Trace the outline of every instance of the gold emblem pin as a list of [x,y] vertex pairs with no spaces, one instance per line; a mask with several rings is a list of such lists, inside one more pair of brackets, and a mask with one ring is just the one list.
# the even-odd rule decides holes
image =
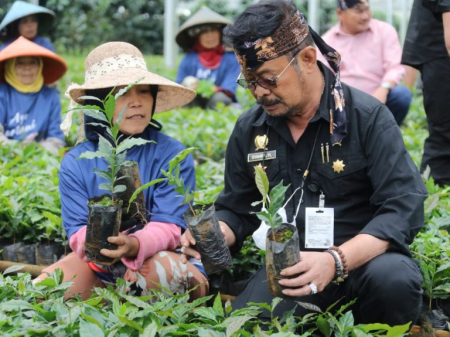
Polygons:
[[268,150],[267,146],[269,141],[268,137],[265,135],[255,136],[255,147],[256,147],[255,151],[262,150]]
[[333,166],[332,167],[334,171],[335,172],[339,173],[343,171],[345,166],[346,166],[343,162],[342,160],[337,160],[333,162]]
[[261,168],[264,172],[266,170],[267,166],[262,166],[262,165],[260,162],[259,164],[254,166],[254,174],[256,174],[256,173],[257,168]]

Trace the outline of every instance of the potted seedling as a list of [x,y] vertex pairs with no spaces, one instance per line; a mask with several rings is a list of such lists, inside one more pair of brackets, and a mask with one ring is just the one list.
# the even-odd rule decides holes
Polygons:
[[255,180],[257,187],[263,198],[261,201],[252,203],[252,207],[262,204],[262,210],[255,213],[259,219],[270,226],[266,238],[266,264],[268,283],[270,293],[274,296],[283,297],[283,288],[278,282],[281,278],[280,272],[286,268],[294,265],[300,261],[300,249],[298,233],[297,229],[294,225],[284,222],[279,212],[283,205],[285,198],[285,194],[290,185],[284,186],[282,181],[269,192],[269,182],[266,174],[262,166],[259,165],[255,167]]
[[[85,249],[87,258],[93,261],[105,265],[113,264],[113,259],[103,256],[99,251],[104,248],[112,250],[117,249],[117,245],[109,243],[107,238],[111,236],[118,236],[120,230],[127,229],[121,227],[123,199],[119,196],[124,196],[128,187],[123,182],[129,177],[127,172],[134,172],[133,174],[140,185],[139,170],[131,168],[137,166],[126,159],[127,150],[134,146],[138,146],[153,142],[139,138],[131,138],[119,133],[119,126],[126,111],[126,107],[121,111],[117,119],[113,121],[116,100],[132,87],[134,83],[114,94],[110,92],[103,101],[95,97],[85,96],[80,99],[98,100],[103,107],[95,106],[88,106],[80,107],[86,115],[99,122],[89,123],[106,129],[106,138],[99,134],[98,151],[87,151],[81,154],[78,159],[88,159],[101,158],[105,159],[108,165],[106,170],[95,168],[94,172],[107,181],[99,185],[99,189],[107,191],[105,194],[92,198],[88,201],[88,218],[86,234]],[[140,214],[145,214],[145,209],[138,205]],[[136,184],[130,183],[131,188]]]
[[[188,148],[177,154],[169,163],[169,171],[160,170],[165,177],[152,181],[138,189],[135,194],[152,185],[160,182],[166,180],[169,185],[175,185],[175,190],[184,199],[180,205],[188,204],[189,208],[183,215],[187,225],[192,235],[196,241],[196,248],[202,256],[202,260],[206,273],[209,275],[228,269],[232,266],[232,258],[228,247],[222,234],[218,220],[216,216],[214,205],[211,200],[196,201],[195,206],[191,205],[194,201],[196,194],[189,186],[185,186],[184,180],[180,175],[180,163],[196,148]],[[130,201],[134,200],[134,194]]]

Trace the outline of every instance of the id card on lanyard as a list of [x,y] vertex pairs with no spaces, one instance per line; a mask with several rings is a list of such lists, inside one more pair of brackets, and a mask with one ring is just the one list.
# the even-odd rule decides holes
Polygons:
[[305,248],[328,248],[334,245],[334,208],[324,208],[325,201],[325,197],[322,192],[319,199],[319,207],[316,208],[312,207],[307,207],[305,210]]

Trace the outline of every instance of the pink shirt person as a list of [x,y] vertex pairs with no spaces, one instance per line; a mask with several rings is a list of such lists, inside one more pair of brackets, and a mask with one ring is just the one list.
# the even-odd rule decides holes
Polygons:
[[[341,54],[340,76],[342,82],[357,88],[375,97],[387,106],[394,116],[396,123],[400,126],[408,111],[412,98],[412,93],[408,88],[400,84],[405,74],[405,69],[401,62],[402,51],[397,32],[393,26],[385,22],[373,19],[368,0],[338,0],[337,14],[339,19],[339,23],[326,32],[322,37],[325,42]],[[325,60],[319,52],[317,58],[325,64]]]
[[[340,23],[334,26],[322,36],[325,42],[337,50],[341,55],[341,80],[347,84],[355,87],[372,95],[383,82],[390,82],[397,86],[403,78],[405,73],[405,67],[400,64],[402,51],[397,32],[394,27],[385,22],[375,19],[371,19],[369,25],[369,29],[356,35],[347,34],[342,31]],[[327,63],[321,54],[318,54],[321,61],[325,64]]]

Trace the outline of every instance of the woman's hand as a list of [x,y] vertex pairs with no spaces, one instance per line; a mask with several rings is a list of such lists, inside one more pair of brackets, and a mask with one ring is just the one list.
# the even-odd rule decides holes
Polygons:
[[[182,236],[180,240],[182,248],[181,250],[182,252],[181,259],[182,263],[187,263],[188,256],[195,257],[193,258],[201,259],[200,253],[195,249],[196,241],[191,234],[189,229],[187,229]],[[219,221],[220,228],[223,236],[224,236],[227,246],[230,247],[234,244],[236,239],[234,233],[226,223],[222,221]]]
[[113,237],[108,237],[108,242],[115,244],[119,247],[115,250],[103,249],[99,252],[103,255],[117,260],[117,261],[124,257],[132,258],[137,256],[139,249],[140,245],[138,240],[134,237],[129,236],[119,232],[119,236]]

